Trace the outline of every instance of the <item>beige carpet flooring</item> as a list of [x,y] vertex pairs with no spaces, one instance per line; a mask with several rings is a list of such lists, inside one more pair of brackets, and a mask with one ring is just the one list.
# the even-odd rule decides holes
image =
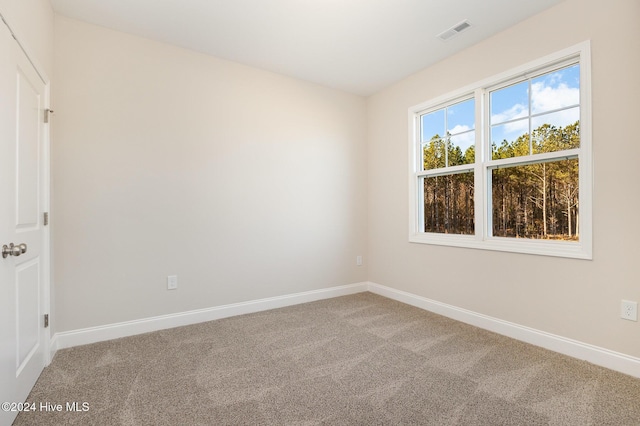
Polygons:
[[65,405],[69,402],[88,403],[88,411],[36,412],[20,413],[14,425],[446,425],[640,425],[640,380],[495,334],[369,293],[353,295],[88,345],[59,351],[50,366],[45,369],[29,397],[29,401]]

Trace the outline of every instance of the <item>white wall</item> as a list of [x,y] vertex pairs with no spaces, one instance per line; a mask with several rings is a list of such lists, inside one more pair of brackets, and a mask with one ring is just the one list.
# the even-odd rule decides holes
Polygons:
[[[365,281],[367,268],[355,266],[356,255],[366,255],[366,110],[365,99],[197,53],[56,16],[55,25],[55,113],[53,159],[54,164],[56,321],[57,332]],[[166,290],[166,276],[178,274],[179,290]]]
[[[404,80],[371,97],[368,102],[369,234],[369,280],[445,303],[634,356],[640,356],[640,323],[619,319],[621,299],[640,300],[640,271],[638,258],[640,235],[637,218],[640,207],[637,184],[640,180],[640,144],[637,140],[640,91],[640,27],[637,23],[640,13],[640,3],[636,0],[568,0],[553,8]],[[594,195],[594,230],[593,260],[589,261],[426,245],[408,243],[408,140],[407,111],[409,107],[588,39],[592,40]]]
[[20,42],[27,50],[31,58],[39,68],[39,71],[46,74],[51,78],[53,59],[53,30],[54,14],[49,0],[0,0],[0,12],[5,18],[11,27],[12,31],[17,35]]

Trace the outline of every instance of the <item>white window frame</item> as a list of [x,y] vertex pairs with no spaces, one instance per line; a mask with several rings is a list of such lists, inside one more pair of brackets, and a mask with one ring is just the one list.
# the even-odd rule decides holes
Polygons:
[[[409,108],[409,242],[552,256],[585,259],[592,259],[592,198],[593,186],[591,120],[591,73],[590,42],[586,41],[576,45],[467,86],[424,103]],[[562,67],[572,63],[580,63],[580,147],[571,150],[498,160],[492,160],[489,132],[489,91],[520,78],[524,79],[553,67]],[[580,211],[579,218],[580,233],[579,241],[555,241],[493,236],[491,224],[492,217],[490,197],[490,175],[492,168],[506,163],[510,165],[517,164],[536,163],[542,160],[563,159],[569,157],[578,158]],[[475,235],[448,234],[424,232],[424,226],[421,178],[434,173],[422,170],[422,153],[420,136],[420,116],[471,97],[475,97],[475,164],[442,169],[441,175],[452,174],[458,169],[472,169],[474,173],[474,207]]]

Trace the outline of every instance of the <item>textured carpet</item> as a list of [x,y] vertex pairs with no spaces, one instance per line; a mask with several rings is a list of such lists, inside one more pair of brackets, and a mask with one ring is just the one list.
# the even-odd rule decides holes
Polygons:
[[[27,401],[63,405],[63,412],[23,412],[17,418],[14,425],[284,425],[398,425],[640,425],[640,380],[495,334],[369,293],[348,296],[61,350],[40,377]],[[78,411],[66,411],[66,403],[77,402]]]

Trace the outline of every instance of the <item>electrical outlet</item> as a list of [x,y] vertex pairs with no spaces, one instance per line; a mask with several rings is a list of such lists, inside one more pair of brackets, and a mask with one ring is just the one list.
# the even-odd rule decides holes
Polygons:
[[359,254],[356,258],[356,265],[358,266],[362,266],[363,262],[363,257],[360,255]]
[[167,289],[169,290],[173,290],[178,288],[178,280],[177,275],[172,275],[167,277]]
[[621,300],[621,318],[633,321],[638,321],[638,303],[634,301]]

